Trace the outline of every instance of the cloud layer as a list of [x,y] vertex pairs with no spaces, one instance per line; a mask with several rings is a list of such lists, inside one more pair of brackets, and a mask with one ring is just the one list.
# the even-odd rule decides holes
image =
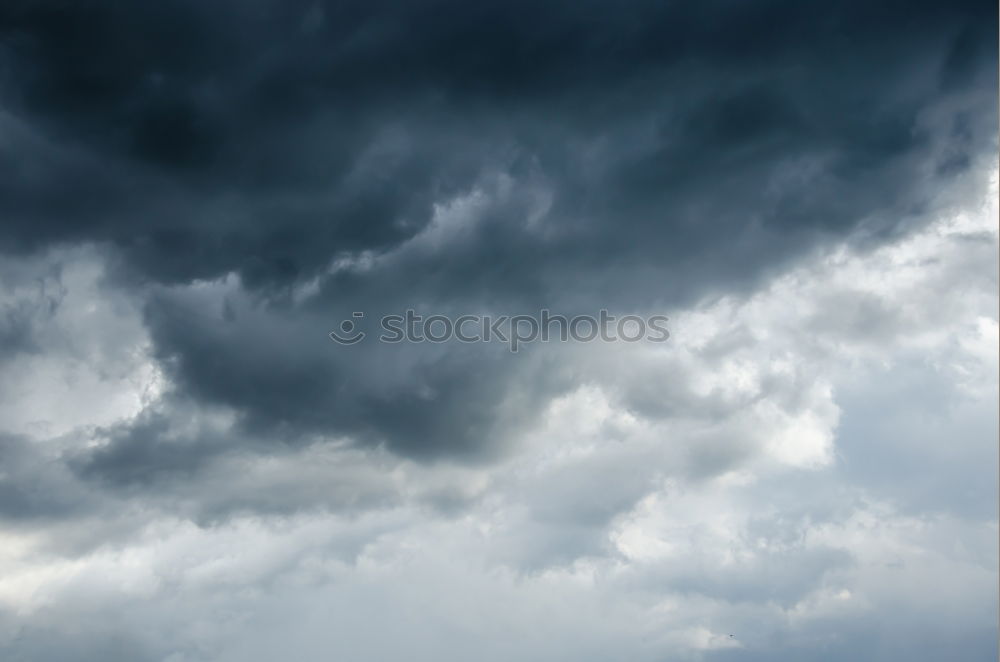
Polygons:
[[[9,173],[0,186],[0,650],[13,660],[495,659],[658,660],[980,659],[997,653],[997,173],[996,7],[985,3],[632,3],[616,9],[597,3],[177,3],[158,4],[14,2],[0,10],[0,161]],[[326,334],[358,310],[368,322],[409,308],[428,314],[612,313],[669,315],[669,343],[537,343],[512,354],[503,344],[333,344]]]

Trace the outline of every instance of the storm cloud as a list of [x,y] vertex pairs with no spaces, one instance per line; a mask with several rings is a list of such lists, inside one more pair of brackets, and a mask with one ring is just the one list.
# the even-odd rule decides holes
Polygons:
[[[546,2],[158,2],[12,0],[0,8],[0,401],[0,539],[0,645],[13,659],[206,660],[297,658],[415,659],[967,659],[996,653],[996,444],[996,306],[997,8],[988,2]],[[512,354],[503,343],[379,343],[378,319],[409,309],[425,315],[624,314],[669,316],[669,343],[535,342]],[[359,320],[367,340],[340,346],[327,336],[345,320]],[[375,636],[374,613],[403,643]]]

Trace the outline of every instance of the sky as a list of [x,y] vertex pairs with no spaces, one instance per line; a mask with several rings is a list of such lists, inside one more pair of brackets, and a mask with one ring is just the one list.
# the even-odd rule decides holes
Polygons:
[[[995,2],[722,0],[600,2],[172,0],[7,0],[0,9],[0,659],[16,662],[524,661],[751,662],[995,660],[998,654],[998,17]],[[547,342],[381,342],[379,319],[408,311],[439,316],[665,316],[670,338]],[[345,320],[367,335],[354,345],[334,341]]]

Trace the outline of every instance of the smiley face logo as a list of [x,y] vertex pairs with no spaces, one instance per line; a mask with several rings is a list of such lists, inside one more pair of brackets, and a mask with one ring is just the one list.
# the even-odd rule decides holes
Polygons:
[[[356,330],[356,326],[354,321],[350,319],[344,319],[339,326],[340,332],[334,330],[329,333],[329,337],[337,343],[345,345],[352,345],[363,340],[366,335],[364,332]],[[354,312],[351,316],[358,319],[365,317],[363,312]]]

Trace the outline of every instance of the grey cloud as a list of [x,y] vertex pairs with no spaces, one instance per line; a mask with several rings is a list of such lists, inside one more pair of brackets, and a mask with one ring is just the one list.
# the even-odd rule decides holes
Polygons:
[[42,660],[75,659],[84,662],[151,662],[158,659],[157,654],[137,638],[105,626],[96,628],[93,622],[86,631],[64,625],[57,630],[50,625],[43,627],[22,627],[9,645],[5,647],[12,661],[27,662]]
[[542,402],[531,394],[542,392],[560,379],[560,370],[553,359],[509,358],[505,348],[474,346],[416,349],[407,345],[337,346],[326,335],[337,326],[317,316],[285,319],[281,310],[259,309],[227,323],[218,312],[180,299],[153,299],[147,307],[147,317],[160,361],[184,394],[236,408],[247,431],[257,436],[270,435],[291,442],[311,434],[332,433],[349,434],[412,457],[425,458],[448,455],[475,460],[496,452],[491,440],[504,444],[503,432],[496,427],[506,400],[515,399],[525,405],[518,414],[527,420]]
[[844,389],[845,418],[840,436],[840,448],[845,464],[843,471],[846,477],[876,494],[889,493],[907,512],[928,513],[947,512],[960,517],[992,519],[997,517],[996,483],[990,474],[975,468],[993,466],[998,462],[997,447],[991,442],[999,433],[991,395],[974,398],[958,396],[942,385],[936,368],[910,365],[890,368],[880,372],[877,388],[855,383]]
[[204,464],[221,454],[234,449],[235,440],[228,434],[228,430],[219,431],[200,425],[193,431],[175,431],[172,416],[181,419],[192,412],[190,408],[176,407],[166,411],[146,410],[138,420],[115,426],[102,434],[107,440],[105,444],[71,459],[70,464],[80,477],[100,480],[122,487],[137,487],[147,491],[160,482],[190,476]]
[[[340,361],[321,338],[351,310],[398,310],[412,305],[583,308],[609,304],[635,308],[689,302],[720,288],[747,287],[823,242],[856,232],[880,238],[921,222],[934,199],[912,183],[937,161],[934,189],[962,179],[985,153],[993,123],[992,39],[984,3],[839,3],[808,10],[794,3],[667,5],[640,2],[621,12],[577,5],[437,4],[420,9],[403,4],[205,6],[175,1],[152,9],[100,3],[77,5],[17,2],[0,15],[10,140],[2,157],[21,173],[4,184],[5,250],[24,251],[62,242],[104,242],[114,247],[121,282],[180,285],[233,273],[254,303],[258,328],[198,318],[179,299],[150,294],[145,315],[158,355],[183,393],[240,411],[249,426],[289,438],[310,433],[349,434],[413,457],[495,455],[503,445],[493,439],[502,400],[524,385],[518,360],[468,352],[414,361],[410,381],[378,393],[354,387],[373,366],[397,360],[392,354]],[[381,263],[370,271],[324,272],[341,255],[391,255],[428,228],[438,207],[498,176],[506,177],[508,194],[486,186],[486,209],[463,221],[463,240]],[[319,293],[303,303],[291,298],[290,289],[316,277]],[[559,379],[531,387],[537,395],[559,393]],[[533,208],[531,190],[542,190],[550,202]]]
[[66,467],[48,452],[41,448],[38,442],[5,434],[0,437],[0,517],[10,522],[32,522],[70,518],[80,514],[85,514],[92,509],[92,499],[85,489],[74,480]]
[[[996,656],[996,476],[994,351],[996,236],[988,231],[920,232],[981,196],[997,156],[996,5],[983,2],[633,2],[613,7],[597,2],[166,2],[147,4],[11,0],[0,12],[0,366],[0,650],[5,659],[185,660],[350,659],[917,660]],[[326,334],[358,310],[372,336],[379,316],[411,308],[427,313],[667,313],[673,338],[665,345],[534,344],[513,355],[499,344],[334,344]]]

